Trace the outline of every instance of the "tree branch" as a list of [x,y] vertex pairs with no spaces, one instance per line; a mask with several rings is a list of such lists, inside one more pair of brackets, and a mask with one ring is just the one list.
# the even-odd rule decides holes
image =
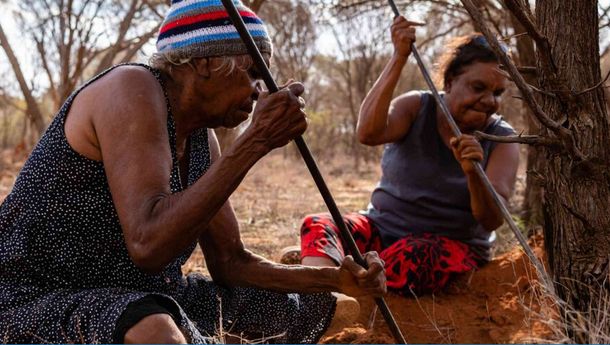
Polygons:
[[57,88],[54,81],[52,72],[48,63],[47,58],[46,51],[44,45],[44,40],[39,40],[34,36],[33,38],[36,44],[37,50],[39,54],[41,61],[43,69],[47,76],[49,82],[50,92],[54,102],[56,104],[59,102],[58,97]]
[[493,18],[492,14],[489,10],[487,6],[483,5],[483,7],[487,16],[488,21],[492,24],[498,35],[502,36],[503,34],[502,30],[498,21]]
[[531,38],[538,43],[540,43],[544,41],[548,44],[546,37],[541,34],[538,30],[535,23],[529,10],[525,8],[519,3],[515,0],[504,0],[504,4],[515,17],[521,23],[528,33]]
[[27,115],[27,108],[22,108],[22,106],[17,103],[12,97],[8,96],[3,88],[0,88],[0,100],[2,101],[3,105],[7,105],[17,110],[17,111],[22,112]]
[[560,90],[557,94],[560,99],[564,104],[568,104],[571,100],[572,97],[569,89],[565,83],[561,81],[557,74],[558,70],[551,54],[552,49],[548,40],[538,29],[533,19],[527,3],[523,4],[518,1],[520,0],[504,0],[505,5],[523,26],[533,40],[536,44],[538,48],[537,50],[539,54],[542,67],[547,71],[548,77],[553,89]]
[[481,139],[495,142],[504,143],[514,143],[525,144],[535,146],[561,147],[561,143],[559,140],[535,135],[521,135],[523,134],[508,136],[500,136],[492,135],[478,131],[475,131],[474,135],[477,139],[481,140]]
[[433,41],[450,33],[453,31],[462,27],[471,21],[465,19],[460,21],[460,22],[456,24],[451,26],[451,27],[444,31],[427,38],[421,42],[418,42],[418,47],[422,47],[429,43],[429,42]]
[[133,45],[130,49],[125,52],[125,56],[121,60],[121,62],[128,62],[132,60],[135,55],[150,39],[156,35],[161,24],[160,22],[159,24],[145,34],[140,36],[138,41],[133,43]]
[[161,21],[162,19],[163,21],[164,17],[161,13],[159,13],[155,7],[155,6],[152,5],[149,0],[143,0],[143,2],[147,7],[148,5],[149,10],[155,14]]
[[[534,76],[538,75],[538,70],[536,67],[532,66],[517,66],[517,70],[521,73],[523,74],[527,74],[534,75]],[[504,69],[504,65],[500,66]]]
[[0,23],[0,44],[3,48],[7,56],[20,87],[26,101],[28,110],[26,113],[40,134],[44,131],[45,126],[42,113],[35,99],[34,98],[30,89],[26,82],[18,61],[11,47]]
[[116,55],[121,49],[121,45],[124,43],[126,35],[130,27],[132,21],[139,7],[139,0],[132,0],[128,11],[122,21],[120,22],[116,40],[112,45],[110,49],[102,58],[94,74],[98,74],[111,66],[114,59]]
[[595,85],[591,87],[576,93],[574,94],[577,96],[581,95],[594,90],[600,87],[602,87],[603,83],[607,81],[610,76],[610,71],[606,74],[605,78]]

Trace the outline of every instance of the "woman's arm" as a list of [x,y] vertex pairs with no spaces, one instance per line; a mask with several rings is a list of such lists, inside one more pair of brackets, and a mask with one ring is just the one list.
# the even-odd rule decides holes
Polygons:
[[[462,135],[459,139],[452,138],[451,143],[454,153],[460,163],[467,178],[468,187],[470,194],[472,212],[475,219],[488,231],[492,231],[499,227],[504,221],[502,212],[496,204],[492,196],[476,173],[472,160],[483,161],[483,151],[478,141],[471,135]],[[512,194],[515,183],[519,159],[519,144],[511,143],[509,144],[498,144],[490,155],[485,172],[491,183],[505,205]]]
[[341,292],[355,297],[366,295],[381,296],[386,293],[386,282],[383,265],[376,253],[368,253],[365,257],[369,266],[368,271],[358,265],[349,256],[340,267],[314,267],[298,265],[283,265],[270,261],[247,250],[240,239],[238,223],[230,203],[227,201],[208,226],[206,230],[201,232],[199,242],[204,254],[207,266],[215,282],[225,286],[242,286],[253,287],[286,293],[309,293],[331,291]]
[[[200,245],[203,251],[207,266],[215,282],[228,286],[249,286],[281,292],[290,292],[309,293],[327,291],[337,291],[349,294],[353,296],[366,295],[380,296],[386,292],[385,281],[382,263],[376,254],[367,255],[369,266],[368,272],[348,258],[342,267],[310,267],[298,265],[283,265],[272,262],[252,253],[245,248],[240,238],[239,226],[233,208],[228,200],[222,207],[208,225],[206,231],[202,231],[199,240]],[[217,161],[220,157],[219,146],[214,133],[210,129],[209,134],[210,149],[213,162]]]
[[404,67],[411,52],[411,46],[415,39],[415,29],[412,25],[422,25],[418,23],[408,21],[402,17],[397,17],[392,26],[392,39],[394,46],[394,53],[381,74],[365,98],[361,106],[357,128],[358,138],[361,143],[372,146],[396,141],[405,135],[418,112],[420,107],[420,94],[410,94],[399,97],[392,102],[392,96]]
[[167,126],[167,112],[162,92],[155,78],[148,72],[140,68],[120,68],[98,82],[96,102],[89,107],[94,115],[93,122],[112,196],[121,224],[129,253],[134,263],[144,271],[155,273],[160,271],[199,238],[200,232],[210,221],[242,180],[250,168],[264,155],[274,148],[285,144],[294,137],[303,133],[306,127],[305,115],[301,110],[297,97],[286,89],[272,95],[261,95],[250,127],[204,175],[190,187],[180,193],[172,194],[169,185],[172,162]]

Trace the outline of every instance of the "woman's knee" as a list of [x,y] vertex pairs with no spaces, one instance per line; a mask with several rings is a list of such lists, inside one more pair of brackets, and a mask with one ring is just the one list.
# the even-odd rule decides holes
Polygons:
[[325,234],[328,236],[333,236],[338,233],[338,229],[329,213],[320,213],[306,216],[303,220],[300,231],[302,238],[306,236],[322,236]]
[[185,344],[187,343],[186,339],[170,315],[166,314],[153,314],[143,318],[126,332],[124,338],[124,342],[127,344],[143,343],[154,344]]

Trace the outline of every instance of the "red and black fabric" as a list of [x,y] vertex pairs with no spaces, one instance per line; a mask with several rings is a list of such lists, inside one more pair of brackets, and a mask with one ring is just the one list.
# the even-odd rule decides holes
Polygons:
[[[367,217],[358,213],[351,213],[343,217],[348,229],[352,234],[359,249],[362,253],[370,251],[377,251],[385,264],[388,288],[395,292],[405,295],[419,295],[436,291],[445,287],[453,276],[478,268],[482,261],[480,257],[471,250],[469,246],[459,241],[427,233],[421,234],[410,234],[393,243],[388,247],[383,247],[379,231]],[[340,232],[329,214],[316,214],[305,217],[301,229],[301,257],[327,257],[338,264],[343,260],[345,253],[340,237]]]

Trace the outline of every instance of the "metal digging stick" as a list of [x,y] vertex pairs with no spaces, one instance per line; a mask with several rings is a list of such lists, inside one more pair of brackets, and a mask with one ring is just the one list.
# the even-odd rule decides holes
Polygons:
[[[538,272],[539,277],[543,281],[543,285],[548,289],[551,294],[555,294],[552,282],[540,260],[534,254],[525,237],[521,232],[511,216],[506,206],[492,185],[479,162],[475,161],[473,163],[476,173],[483,182],[486,188],[491,194],[496,205],[501,211],[510,228],[523,248],[526,254]],[[412,53],[427,84],[431,91],[445,118],[448,122],[455,137],[459,137],[462,133],[453,118],[444,100],[440,95],[433,82],[427,69],[423,63],[415,44],[413,42],[412,47]],[[388,0],[396,18],[401,15],[394,1]]]
[[[302,137],[296,137],[295,142],[333,218],[341,233],[342,238],[354,258],[355,262],[364,267],[368,266],[364,258],[360,252],[351,234],[344,223],[343,218],[325,182],[307,145]],[[272,93],[279,91],[279,89],[273,78],[265,61],[243,21],[232,0],[222,0],[223,4],[254,62],[268,89]],[[374,298],[387,324],[397,343],[407,344],[388,306],[383,298]]]

